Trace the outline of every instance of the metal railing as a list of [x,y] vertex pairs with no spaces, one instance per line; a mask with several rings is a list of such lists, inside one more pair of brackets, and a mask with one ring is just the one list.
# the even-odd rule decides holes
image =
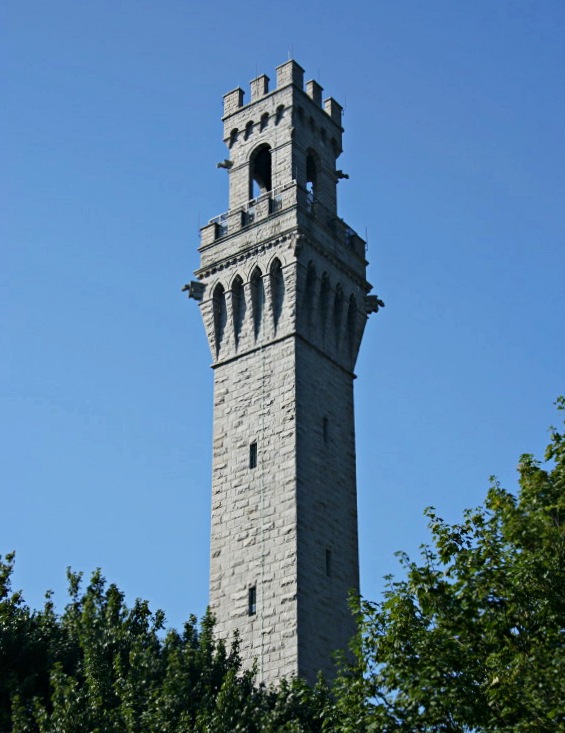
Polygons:
[[296,182],[292,181],[251,199],[242,206],[223,213],[209,220],[209,225],[215,225],[215,240],[246,227],[272,214],[280,212],[294,203],[294,197],[290,197],[289,201],[285,203],[285,193],[296,186]]
[[280,212],[297,204],[307,213],[309,217],[334,233],[348,247],[361,256],[365,255],[365,244],[358,234],[331,210],[315,197],[313,192],[305,187],[299,186],[294,179],[287,183],[250,200],[243,205],[215,217],[209,221],[209,225],[216,225],[212,237],[218,239],[234,233],[265,219],[271,215]]

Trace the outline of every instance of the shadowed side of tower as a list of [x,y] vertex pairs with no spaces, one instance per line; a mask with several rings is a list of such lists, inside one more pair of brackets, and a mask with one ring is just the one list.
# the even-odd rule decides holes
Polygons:
[[210,603],[217,620],[217,634],[228,641],[238,629],[245,665],[257,660],[260,681],[272,682],[283,676],[300,675],[313,683],[318,671],[333,676],[332,652],[346,648],[355,628],[348,606],[348,593],[359,588],[353,396],[354,367],[368,313],[377,308],[366,278],[365,244],[337,215],[336,184],[343,174],[335,168],[341,149],[341,107],[331,97],[322,103],[322,88],[313,80],[303,85],[303,70],[295,61],[278,66],[276,89],[269,91],[269,78],[263,74],[251,82],[251,102],[244,106],[242,89],[224,95],[224,138],[230,156],[220,164],[229,174],[229,210],[201,229],[201,263],[188,294],[199,301],[213,359],[214,406]]

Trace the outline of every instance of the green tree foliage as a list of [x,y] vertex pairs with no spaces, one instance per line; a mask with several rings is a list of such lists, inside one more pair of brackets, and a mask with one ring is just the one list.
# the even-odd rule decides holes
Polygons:
[[308,733],[540,733],[565,729],[565,435],[553,429],[544,464],[525,454],[519,462],[519,491],[515,497],[493,481],[483,506],[466,512],[461,523],[449,525],[431,509],[427,510],[432,540],[416,563],[403,554],[404,580],[390,579],[381,603],[358,602],[359,633],[353,644],[355,664],[341,663],[341,671],[331,688],[321,680],[313,689],[299,680],[283,681],[271,688],[256,684],[254,672],[241,669],[237,638],[229,649],[214,637],[213,619],[207,614],[199,625],[192,616],[181,632],[164,630],[164,616],[139,600],[129,609],[121,592],[97,571],[83,590],[81,574],[68,573],[70,603],[57,615],[49,595],[42,611],[31,611],[10,585],[14,556],[0,557],[0,733]]
[[49,596],[42,611],[32,612],[10,586],[14,557],[8,554],[0,564],[0,733],[227,733],[319,733],[322,729],[330,692],[322,682],[313,690],[300,681],[284,682],[274,690],[255,684],[255,672],[242,670],[236,639],[228,651],[223,643],[214,639],[214,621],[208,613],[198,627],[193,616],[181,632],[163,630],[164,618],[162,612],[151,613],[146,602],[138,601],[129,609],[116,585],[108,585],[98,570],[83,591],[81,574],[68,572],[70,601],[61,615],[56,614]]
[[[544,466],[530,455],[522,455],[518,468],[520,489],[516,497],[503,489],[493,479],[484,506],[465,512],[462,523],[449,525],[431,509],[427,510],[433,544],[423,547],[419,563],[401,554],[405,580],[389,579],[382,603],[359,603],[360,634],[356,646],[358,665],[340,678],[337,698],[353,730],[441,732],[475,731],[525,733],[565,730],[565,436],[553,428]],[[563,397],[557,403],[560,410],[565,409]]]

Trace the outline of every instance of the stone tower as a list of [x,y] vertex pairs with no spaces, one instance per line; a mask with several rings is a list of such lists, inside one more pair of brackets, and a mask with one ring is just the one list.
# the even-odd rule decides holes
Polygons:
[[332,652],[346,648],[354,629],[347,594],[359,588],[353,393],[354,368],[368,313],[379,308],[376,296],[367,296],[365,242],[337,215],[336,186],[344,174],[335,167],[342,148],[342,108],[332,97],[322,102],[322,87],[314,80],[303,85],[303,69],[292,59],[276,69],[276,88],[270,92],[266,74],[251,81],[251,100],[245,105],[240,87],[224,95],[224,139],[230,156],[218,166],[227,169],[229,180],[229,210],[202,228],[198,279],[185,287],[199,302],[214,364],[214,402],[210,604],[217,621],[217,634],[229,641],[237,629],[246,666],[256,660],[259,680],[268,682],[294,674],[314,682],[318,670],[333,676]]

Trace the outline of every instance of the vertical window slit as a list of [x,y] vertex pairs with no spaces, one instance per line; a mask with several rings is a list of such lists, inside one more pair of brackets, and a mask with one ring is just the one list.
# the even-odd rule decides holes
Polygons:
[[326,547],[325,558],[325,567],[326,575],[327,577],[331,577],[332,573],[332,553],[331,549],[327,548]]
[[256,615],[257,609],[257,599],[256,586],[253,586],[248,589],[248,616]]
[[252,442],[249,447],[249,469],[253,469],[257,467],[257,442]]

